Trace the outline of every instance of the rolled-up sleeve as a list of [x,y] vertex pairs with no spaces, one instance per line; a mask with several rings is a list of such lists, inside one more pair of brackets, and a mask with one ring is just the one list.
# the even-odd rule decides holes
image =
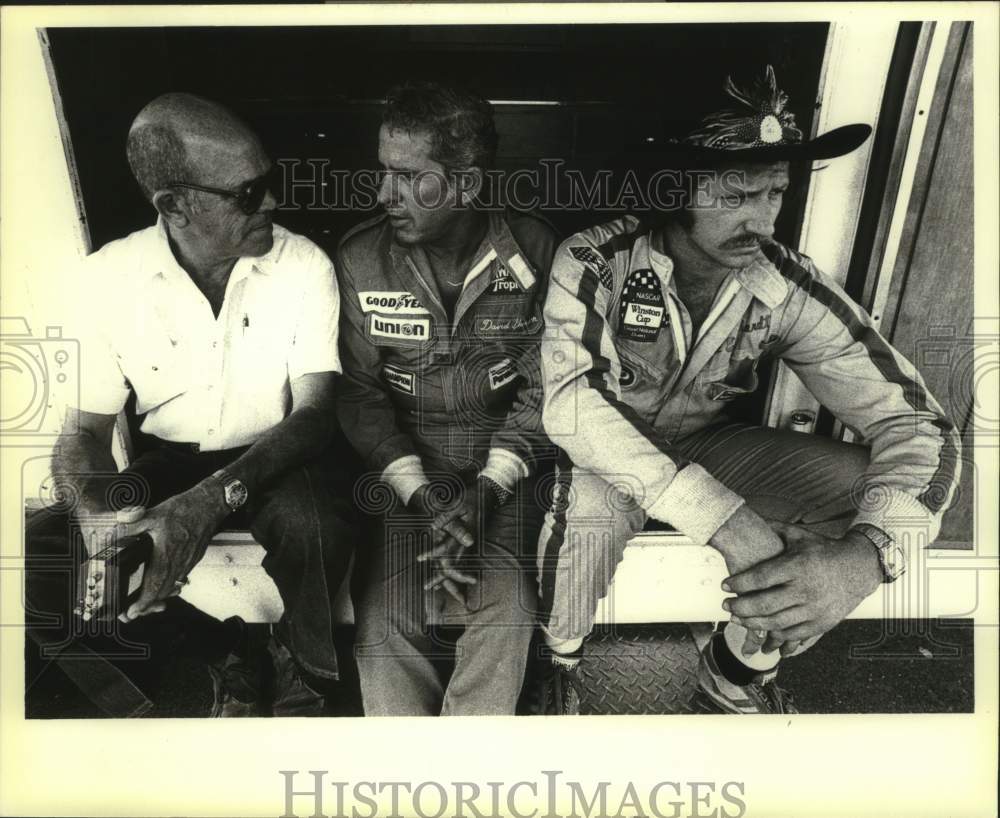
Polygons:
[[319,248],[313,246],[312,253],[304,261],[305,284],[288,365],[289,378],[293,380],[306,374],[321,372],[342,372],[338,346],[340,300],[337,280],[332,262]]
[[75,296],[68,302],[73,305],[72,313],[65,317],[64,337],[77,340],[79,344],[79,410],[96,414],[115,415],[125,406],[131,389],[120,365],[114,339],[109,333],[115,326],[114,307],[109,301],[111,294],[100,278],[100,271],[90,259],[85,259],[75,274]]

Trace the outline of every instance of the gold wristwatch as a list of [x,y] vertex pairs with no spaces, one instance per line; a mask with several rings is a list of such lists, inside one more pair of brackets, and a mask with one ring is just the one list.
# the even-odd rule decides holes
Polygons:
[[902,548],[896,544],[889,535],[874,525],[863,523],[851,527],[867,538],[877,550],[880,564],[883,575],[883,583],[892,583],[906,572],[906,559]]

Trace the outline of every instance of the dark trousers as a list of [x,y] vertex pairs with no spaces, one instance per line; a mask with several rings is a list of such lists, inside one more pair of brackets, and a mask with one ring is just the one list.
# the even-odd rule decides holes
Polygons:
[[[351,461],[338,448],[285,473],[254,492],[246,507],[225,522],[225,528],[247,527],[267,552],[263,566],[277,587],[285,608],[275,632],[305,671],[322,678],[338,678],[332,628],[332,602],[345,577],[355,537]],[[28,526],[27,621],[32,642],[41,647],[45,657],[72,660],[70,676],[107,712],[131,716],[144,709],[138,699],[130,699],[136,706],[115,707],[126,697],[128,682],[117,678],[103,658],[142,658],[149,651],[142,643],[143,618],[126,626],[116,622],[85,625],[70,613],[74,599],[73,570],[84,557],[81,543],[74,542],[69,518],[72,508],[39,512]],[[108,499],[119,507],[141,503],[149,508],[184,491],[234,460],[245,450],[197,452],[166,444],[141,455],[120,475],[108,477]],[[107,683],[87,684],[96,677],[103,677]],[[109,699],[107,689],[120,691]]]

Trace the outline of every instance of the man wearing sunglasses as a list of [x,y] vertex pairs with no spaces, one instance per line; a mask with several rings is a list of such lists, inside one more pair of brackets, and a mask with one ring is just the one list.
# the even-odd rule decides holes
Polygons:
[[[334,375],[341,370],[337,348],[339,297],[332,263],[315,244],[274,224],[273,166],[254,133],[228,110],[211,101],[185,94],[166,94],[149,103],[134,120],[127,142],[128,161],[144,194],[158,212],[157,224],[109,244],[85,260],[79,279],[84,292],[79,303],[82,380],[78,434],[63,434],[56,460],[57,479],[74,480],[81,499],[75,514],[90,554],[117,537],[147,534],[154,544],[138,599],[119,615],[123,623],[164,610],[167,600],[179,592],[216,530],[246,525],[268,552],[263,565],[278,586],[285,609],[268,646],[274,665],[275,691],[269,702],[261,701],[257,676],[234,654],[213,670],[216,698],[213,715],[313,715],[322,712],[321,680],[337,678],[330,604],[346,572],[351,531],[345,467],[331,468],[328,454],[336,433],[332,402]],[[132,508],[114,508],[96,477],[117,471],[110,452],[116,418],[132,392],[148,449],[129,465],[139,496]],[[101,606],[93,591],[82,601],[82,617]],[[108,515],[117,514],[117,530],[108,531]]]

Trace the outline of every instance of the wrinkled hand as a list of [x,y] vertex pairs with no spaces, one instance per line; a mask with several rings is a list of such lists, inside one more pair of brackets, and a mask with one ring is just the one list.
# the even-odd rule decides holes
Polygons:
[[229,511],[223,500],[223,491],[212,478],[141,513],[133,521],[119,524],[117,536],[130,536],[148,532],[153,542],[152,556],[144,574],[140,596],[119,618],[126,623],[140,616],[164,610],[165,600],[178,594],[188,574],[205,553],[209,540]]
[[[92,558],[104,549],[117,545],[120,524],[137,521],[144,516],[146,509],[140,506],[129,506],[113,512],[98,513],[94,512],[78,515],[77,521],[87,552],[88,558]],[[73,610],[85,621],[92,619],[92,611],[100,610],[105,602],[104,596],[105,584],[101,581],[104,575],[99,571],[95,571],[88,576],[86,589],[82,589],[81,604]]]
[[459,570],[458,565],[466,550],[474,544],[481,525],[493,508],[491,492],[482,492],[478,483],[466,487],[460,502],[446,510],[435,513],[429,497],[431,486],[422,486],[411,499],[410,505],[422,513],[432,517],[432,548],[417,557],[418,562],[434,561],[434,573],[424,585],[424,590],[432,590],[441,587],[458,602],[466,605],[465,586],[476,584],[477,580],[472,576]]
[[786,549],[780,554],[728,578],[722,588],[739,595],[722,603],[733,615],[732,620],[751,631],[764,630],[769,632],[762,649],[768,653],[780,648],[783,656],[791,653],[803,642],[817,638],[837,625],[882,583],[876,549],[861,535],[851,531],[838,541],[795,525],[773,522],[772,527],[785,541]]

